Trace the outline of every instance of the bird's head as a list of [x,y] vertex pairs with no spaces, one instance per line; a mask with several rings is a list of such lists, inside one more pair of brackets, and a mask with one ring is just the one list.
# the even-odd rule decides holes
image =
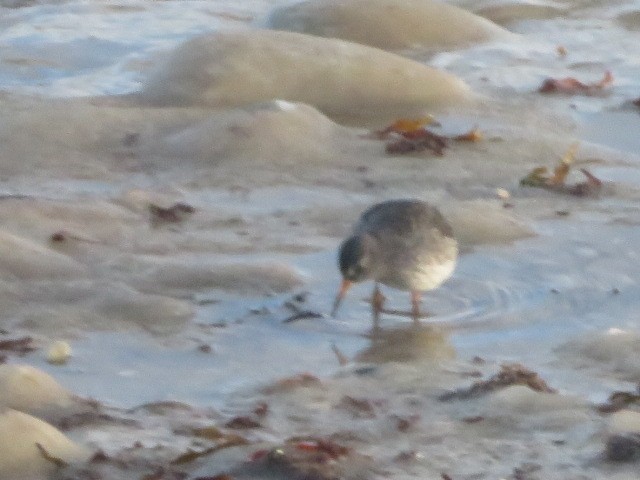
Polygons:
[[339,256],[339,265],[340,271],[344,279],[353,282],[358,282],[366,280],[371,277],[371,238],[363,236],[352,236],[344,241],[340,247]]
[[363,281],[372,278],[372,260],[371,258],[374,240],[368,236],[360,236],[356,235],[345,240],[340,247],[339,254],[339,268],[342,275],[343,279],[340,289],[336,297],[332,311],[332,316],[334,316],[342,300],[353,283]]

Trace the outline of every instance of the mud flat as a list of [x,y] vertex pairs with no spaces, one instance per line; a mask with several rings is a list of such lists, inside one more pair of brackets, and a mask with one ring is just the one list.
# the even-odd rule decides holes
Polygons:
[[[392,27],[407,11],[384,15],[384,7],[399,3],[371,1],[371,11],[344,17],[358,34],[357,21],[371,21],[365,45],[296,32],[258,30],[268,12],[296,11],[328,36],[338,19],[306,3],[297,7],[278,2],[142,2],[128,7],[71,2],[3,2],[0,41],[8,46],[0,62],[0,157],[0,428],[0,478],[109,479],[395,478],[636,480],[639,460],[638,265],[640,234],[640,164],[635,133],[638,91],[634,7],[606,2],[461,1],[437,10],[451,28],[430,41],[417,29]],[[453,278],[424,296],[424,310],[433,314],[417,326],[406,317],[407,293],[384,288],[388,308],[377,331],[371,331],[370,284],[354,286],[336,319],[327,315],[339,283],[335,249],[360,213],[376,201],[402,197],[416,197],[437,205],[451,222],[462,249]],[[427,26],[437,22],[412,2],[404,2]],[[394,53],[369,46],[383,40],[400,42]],[[483,12],[516,33],[509,33],[477,16]],[[53,51],[66,53],[62,63],[43,60]],[[313,5],[334,8],[359,2],[319,2]],[[564,91],[539,92],[547,79]],[[476,26],[487,36],[469,38]]]

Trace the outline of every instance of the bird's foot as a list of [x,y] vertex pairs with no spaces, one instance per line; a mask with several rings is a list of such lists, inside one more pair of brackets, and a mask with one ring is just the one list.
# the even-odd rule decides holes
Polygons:
[[413,290],[411,293],[412,315],[415,325],[419,324],[420,316],[420,308],[421,294],[419,291]]
[[383,310],[383,306],[385,301],[386,301],[386,297],[382,294],[377,286],[376,286],[373,292],[373,294],[371,300],[372,309],[379,312]]
[[379,288],[376,283],[372,296],[371,301],[372,311],[373,327],[372,329],[375,334],[379,329],[379,321],[380,313],[383,309],[383,307],[386,297],[381,293]]

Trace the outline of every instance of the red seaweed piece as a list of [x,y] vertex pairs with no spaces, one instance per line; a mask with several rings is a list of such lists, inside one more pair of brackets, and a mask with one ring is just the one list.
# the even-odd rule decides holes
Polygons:
[[551,93],[574,94],[590,95],[600,92],[606,87],[613,83],[613,76],[610,71],[606,71],[602,79],[598,82],[590,84],[586,84],[572,77],[567,77],[559,79],[551,78],[545,79],[537,91],[540,93]]

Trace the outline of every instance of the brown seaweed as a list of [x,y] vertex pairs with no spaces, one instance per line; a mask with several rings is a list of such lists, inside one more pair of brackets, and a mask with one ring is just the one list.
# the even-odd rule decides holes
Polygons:
[[28,336],[15,339],[0,340],[0,350],[7,351],[17,354],[22,356],[37,349],[33,344],[33,338]]
[[167,208],[166,208],[153,204],[149,204],[148,208],[151,216],[152,225],[158,225],[162,223],[179,223],[195,212],[195,208],[188,204],[179,202]]
[[612,413],[626,408],[630,405],[635,404],[640,405],[640,392],[633,392],[615,391],[609,397],[607,403],[602,404],[597,406],[597,410],[602,413]]
[[605,88],[613,83],[613,76],[610,71],[606,71],[603,77],[600,81],[590,84],[586,84],[572,77],[567,77],[558,79],[552,78],[545,79],[537,91],[540,93],[551,93],[591,95],[599,93]]
[[390,142],[386,144],[386,153],[391,154],[406,154],[416,152],[421,152],[427,150],[438,156],[442,156],[450,141],[469,142],[477,142],[483,139],[482,133],[476,128],[462,134],[450,136],[440,135],[428,129],[427,125],[438,125],[431,116],[413,119],[400,119],[383,129],[372,132],[372,138],[382,139],[393,138]]
[[550,174],[546,166],[536,167],[520,180],[520,185],[529,187],[540,188],[560,193],[564,193],[580,197],[597,196],[600,192],[602,188],[602,181],[596,177],[583,167],[579,171],[586,177],[585,181],[567,185],[566,180],[575,157],[579,144],[574,142],[557,164],[552,173]]
[[546,382],[536,373],[519,364],[506,364],[501,366],[501,371],[486,380],[474,382],[470,387],[444,393],[439,398],[440,401],[461,400],[478,397],[513,385],[523,385],[528,387],[537,392],[552,393],[556,393],[556,390],[548,386]]

